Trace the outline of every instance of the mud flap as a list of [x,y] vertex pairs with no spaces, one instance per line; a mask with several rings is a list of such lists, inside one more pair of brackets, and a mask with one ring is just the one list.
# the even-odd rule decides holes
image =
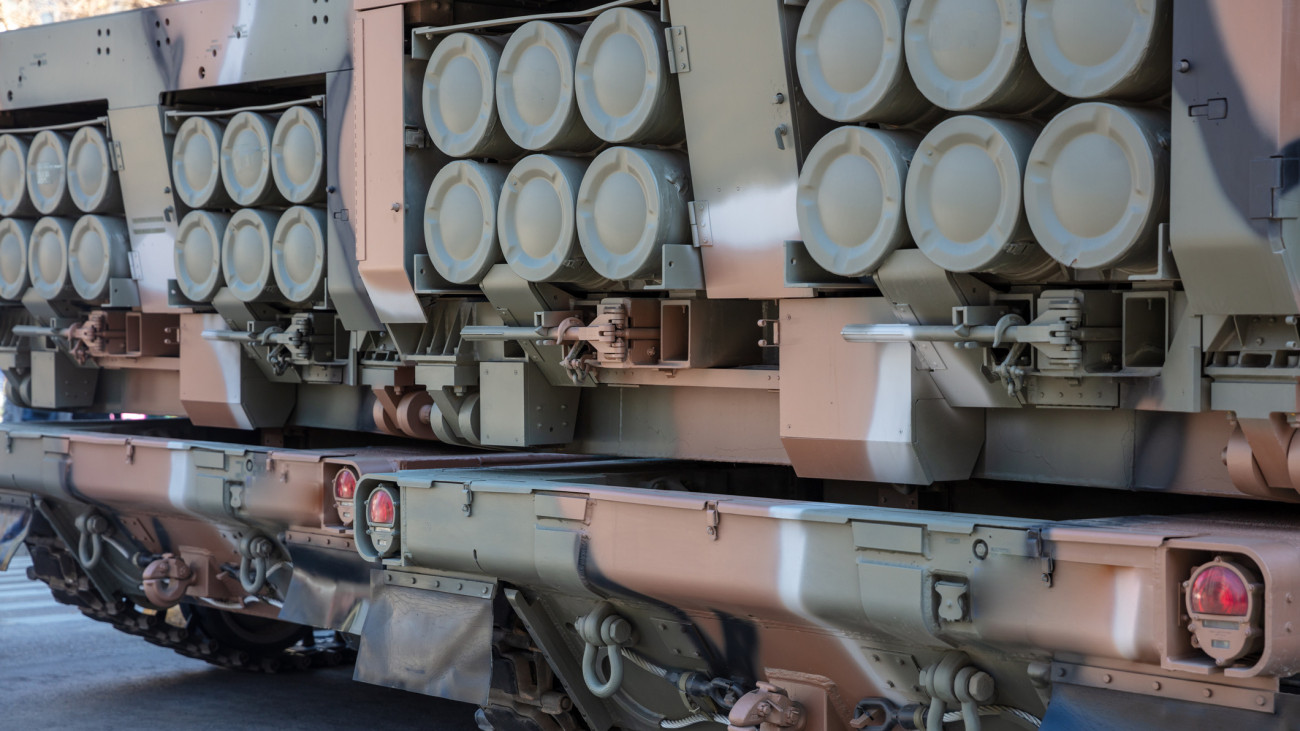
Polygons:
[[31,512],[29,508],[13,504],[0,504],[0,571],[6,571],[12,558],[18,551],[26,537],[31,524]]
[[318,549],[302,545],[293,545],[290,550],[294,568],[291,581],[280,614],[280,619],[319,628],[360,634],[366,603],[371,594],[370,578],[371,568],[376,565],[367,563],[356,553],[329,549]]
[[1300,696],[1276,694],[1274,713],[1228,707],[1057,683],[1053,689],[1048,710],[1040,731],[1186,731],[1190,729],[1241,729],[1282,731],[1300,728]]
[[385,585],[383,571],[373,571],[371,584],[372,598],[365,620],[354,675],[355,680],[388,687],[480,705],[487,704],[491,685],[493,609],[491,600],[427,590]]

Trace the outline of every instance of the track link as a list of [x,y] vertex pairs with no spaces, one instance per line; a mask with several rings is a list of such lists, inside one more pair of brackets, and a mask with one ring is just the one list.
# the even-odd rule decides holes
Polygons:
[[26,542],[34,564],[26,570],[28,578],[45,582],[58,602],[78,608],[87,617],[110,625],[120,631],[185,656],[218,666],[242,671],[272,673],[336,666],[355,661],[355,654],[335,632],[315,632],[303,626],[301,639],[287,648],[275,647],[238,646],[215,639],[204,628],[203,614],[193,611],[187,613],[185,627],[168,623],[165,613],[142,611],[128,598],[105,599],[96,589],[72,553],[57,537],[29,535]]

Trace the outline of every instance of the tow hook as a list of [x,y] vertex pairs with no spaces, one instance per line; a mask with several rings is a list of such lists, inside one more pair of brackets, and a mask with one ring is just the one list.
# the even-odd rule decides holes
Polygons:
[[79,532],[78,551],[78,558],[85,569],[93,569],[99,562],[102,556],[102,552],[104,536],[111,532],[111,524],[107,518],[101,514],[92,510],[78,517],[75,521],[75,525]]
[[[612,605],[602,602],[586,615],[576,620],[575,627],[585,644],[582,662],[583,678],[591,693],[599,698],[607,698],[617,692],[622,683],[624,667],[621,647],[634,644],[634,630],[630,622],[616,613]],[[609,676],[604,682],[600,680],[596,666],[599,651],[603,648],[608,648]]]
[[188,588],[194,583],[196,576],[187,563],[169,552],[148,564],[143,573],[143,586],[144,592],[149,601],[159,608],[167,608],[178,604]]
[[728,731],[777,731],[781,729],[801,730],[806,723],[807,717],[802,704],[790,698],[786,690],[766,682],[759,681],[755,690],[749,692],[739,699],[728,715]]
[[240,548],[241,560],[239,570],[239,578],[241,586],[247,594],[254,595],[260,593],[265,586],[268,569],[269,559],[275,551],[275,545],[270,539],[264,536],[245,536],[240,542]]

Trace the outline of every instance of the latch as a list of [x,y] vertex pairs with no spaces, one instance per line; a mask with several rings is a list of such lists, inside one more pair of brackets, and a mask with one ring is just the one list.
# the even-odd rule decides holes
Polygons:
[[667,43],[668,58],[670,73],[679,74],[688,73],[690,69],[690,62],[686,34],[686,28],[682,26],[673,26],[665,29],[665,36]]
[[968,618],[968,583],[964,580],[945,580],[935,582],[934,589],[938,597],[938,603],[937,612],[940,619],[946,622],[960,622]]
[[1042,581],[1050,588],[1053,582],[1054,560],[1050,555],[1041,528],[1031,528],[1027,534],[1033,556],[1039,560]]
[[474,494],[470,485],[467,484],[462,487],[463,497],[462,511],[466,517],[471,517]]
[[1208,100],[1205,104],[1190,105],[1188,108],[1188,114],[1192,117],[1203,117],[1210,121],[1225,119],[1228,115],[1228,102],[1226,98],[1216,98]]
[[718,529],[720,522],[720,515],[718,511],[716,502],[706,502],[705,512],[706,516],[706,532],[715,542],[718,538]]

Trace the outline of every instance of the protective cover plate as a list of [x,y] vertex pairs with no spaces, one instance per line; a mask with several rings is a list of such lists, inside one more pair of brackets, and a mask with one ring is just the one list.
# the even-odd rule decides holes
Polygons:
[[679,141],[684,135],[680,97],[675,76],[668,67],[666,42],[663,26],[656,15],[626,8],[616,8],[600,14],[585,33],[576,56],[575,77],[577,103],[587,126],[603,140],[615,143],[634,142],[668,144]]
[[101,301],[108,295],[111,278],[129,276],[129,246],[126,226],[121,220],[97,215],[85,215],[78,220],[69,236],[68,276],[77,294],[85,301]]
[[1088,103],[1074,106],[1051,120],[1035,144],[1029,158],[1024,189],[1026,216],[1039,243],[1058,262],[1072,268],[1086,269],[1154,265],[1157,254],[1155,240],[1158,224],[1168,219],[1169,160],[1165,146],[1169,138],[1167,114],[1146,110],[1130,109],[1104,103]]
[[1021,273],[1048,259],[1030,240],[1022,203],[1022,178],[1029,153],[1040,129],[1034,123],[960,115],[940,124],[924,138],[910,166],[905,193],[905,209],[909,226],[918,247],[935,263],[951,272]]
[[932,108],[916,87],[905,64],[903,42],[907,0],[811,0],[801,18],[795,48],[796,67],[801,85],[809,101],[822,116],[841,122],[868,121],[902,123],[913,121]]
[[1026,51],[1023,36],[1023,13],[1025,0],[912,0],[908,9],[905,34],[905,51],[910,72],[919,90],[932,102],[946,109],[957,111],[985,110],[1024,111],[1039,105],[1051,89],[1038,76]]
[[544,21],[534,21],[525,24],[511,36],[502,53],[496,80],[497,106],[501,121],[511,139],[522,148],[535,151],[560,150],[576,152],[594,149],[600,142],[583,121],[575,99],[574,68],[580,38],[578,32],[569,27]]
[[28,194],[33,205],[40,214],[68,213],[75,209],[67,194],[67,167],[68,137],[59,132],[47,130],[38,133],[29,145],[26,170]]
[[31,222],[18,219],[2,219],[0,223],[0,298],[13,301],[19,300],[28,287],[29,279],[27,264],[27,250],[33,226]]
[[53,217],[44,217],[37,221],[32,230],[28,248],[28,272],[33,290],[46,300],[61,298],[68,290],[68,242],[74,223],[68,219]]
[[113,169],[109,142],[102,130],[92,126],[80,128],[73,137],[68,147],[67,178],[68,193],[79,210],[88,213],[98,213],[121,208],[121,195],[117,172]]
[[1172,66],[1169,56],[1173,0],[1028,0],[1025,19],[1026,44],[1039,74],[1056,90],[1076,98],[1120,97],[1141,98],[1157,96],[1168,90]]
[[422,84],[422,107],[426,127],[435,146],[445,154],[455,157],[475,157],[506,158],[515,156],[520,150],[507,134],[498,115],[496,97],[496,79],[504,39],[465,33],[455,33],[447,36],[436,46],[429,59]]
[[221,261],[221,244],[231,216],[223,213],[202,211],[192,211],[181,220],[178,227],[174,255],[174,262],[177,284],[184,296],[194,302],[209,302],[224,283]]
[[271,145],[271,170],[276,185],[281,195],[291,203],[299,204],[321,200],[324,195],[326,174],[324,121],[318,112],[303,106],[295,106],[285,111],[276,124]]
[[326,244],[325,237],[326,223],[324,211],[303,206],[295,206],[285,211],[276,225],[272,242],[272,267],[274,278],[285,299],[297,303],[309,302],[320,297],[324,290],[326,258]]
[[274,127],[271,121],[264,116],[253,112],[241,112],[233,117],[227,125],[222,138],[220,170],[223,184],[230,198],[239,206],[256,206],[277,199],[278,193],[271,172],[271,139],[274,133]]
[[836,129],[821,139],[808,156],[800,175],[797,199],[798,220],[806,249],[819,266],[833,274],[848,277],[859,277],[873,273],[889,254],[910,241],[903,205],[908,166],[920,141],[920,136],[909,132],[880,130],[853,126]]
[[0,216],[8,216],[28,214],[35,212],[35,208],[30,201],[27,190],[26,170],[28,153],[28,145],[19,136],[5,134],[0,136]]
[[682,153],[615,146],[606,150],[594,159],[585,174],[577,196],[577,229],[583,252],[593,269],[608,280],[621,281],[657,276],[662,266],[661,250],[664,245],[689,242],[689,162]]
[[510,170],[508,166],[467,161],[455,161],[442,168],[431,184],[424,207],[424,233],[426,250],[434,267],[443,278],[455,284],[478,284],[492,266],[504,260],[498,238],[496,217],[501,191]]
[[231,200],[221,179],[221,149],[225,126],[218,121],[202,117],[190,117],[180,126],[174,140],[172,156],[172,169],[173,187],[183,203],[192,208],[219,207],[230,204]]
[[536,282],[548,281],[563,275],[572,259],[582,259],[576,232],[575,211],[577,192],[588,164],[587,160],[546,155],[532,155],[520,161],[511,171],[502,190],[498,208],[498,232],[503,254],[510,267],[525,280]]
[[277,224],[277,218],[273,213],[247,208],[236,212],[228,222],[222,242],[221,253],[222,269],[226,285],[237,299],[246,302],[262,300],[273,297],[275,293],[271,261],[272,234]]

